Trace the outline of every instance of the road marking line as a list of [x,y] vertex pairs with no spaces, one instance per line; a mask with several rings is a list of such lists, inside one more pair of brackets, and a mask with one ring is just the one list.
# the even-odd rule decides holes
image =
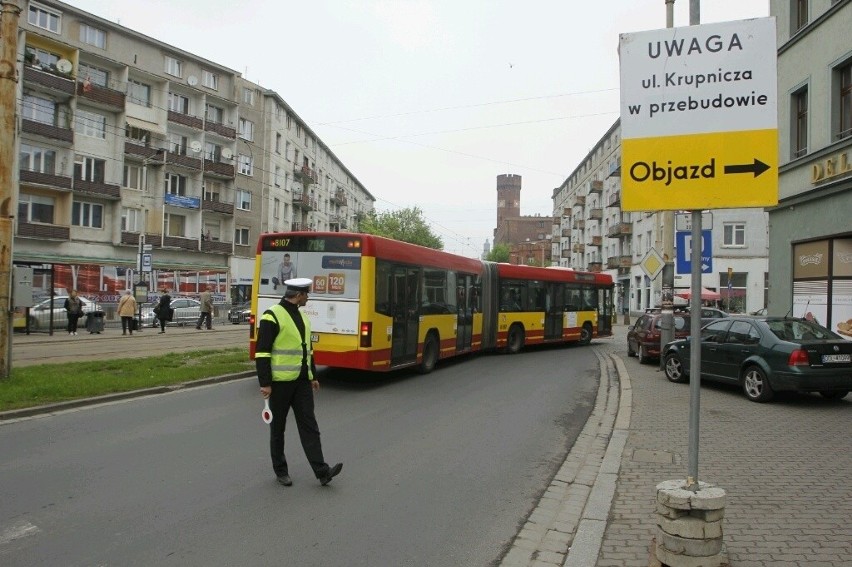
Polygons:
[[29,536],[35,535],[41,531],[37,526],[25,521],[15,525],[0,532],[0,545],[4,545],[21,538]]

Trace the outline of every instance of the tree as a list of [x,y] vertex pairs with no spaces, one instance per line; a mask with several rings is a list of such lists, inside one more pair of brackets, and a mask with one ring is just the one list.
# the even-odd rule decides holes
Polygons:
[[378,213],[374,211],[368,212],[359,223],[359,232],[376,235],[440,250],[443,250],[443,243],[440,237],[433,233],[423,218],[421,209],[415,207]]
[[486,256],[485,259],[489,261],[496,262],[509,262],[510,256],[510,248],[508,244],[499,243],[501,244],[495,244],[494,246]]

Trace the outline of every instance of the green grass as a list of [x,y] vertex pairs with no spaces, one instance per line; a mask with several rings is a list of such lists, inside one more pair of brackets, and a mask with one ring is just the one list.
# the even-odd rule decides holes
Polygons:
[[152,357],[30,366],[13,369],[9,380],[0,380],[0,411],[24,408],[88,397],[160,386],[171,385],[206,378],[254,370],[254,361],[248,360],[245,347],[226,350],[205,350],[181,353],[170,353]]

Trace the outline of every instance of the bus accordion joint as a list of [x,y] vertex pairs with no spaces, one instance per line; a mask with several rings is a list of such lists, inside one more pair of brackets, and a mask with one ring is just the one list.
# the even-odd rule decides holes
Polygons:
[[360,347],[372,347],[372,322],[362,322],[360,326]]

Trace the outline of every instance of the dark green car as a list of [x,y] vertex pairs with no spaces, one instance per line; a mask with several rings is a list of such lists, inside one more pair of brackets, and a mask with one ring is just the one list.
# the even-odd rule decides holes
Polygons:
[[[818,392],[825,398],[838,399],[845,397],[852,388],[852,342],[815,323],[802,319],[778,317],[731,316],[708,324],[701,330],[701,379],[740,385],[747,398],[756,402],[767,402],[779,391]],[[672,382],[688,381],[690,358],[691,338],[670,342],[664,349],[666,379]]]

